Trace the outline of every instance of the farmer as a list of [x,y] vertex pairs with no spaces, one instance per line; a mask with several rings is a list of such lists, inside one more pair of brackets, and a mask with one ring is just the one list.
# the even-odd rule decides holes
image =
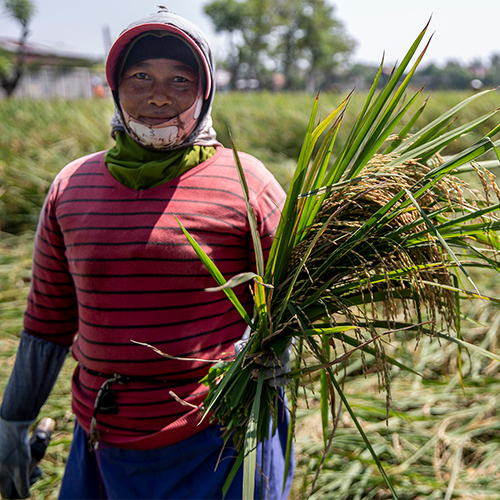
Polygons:
[[[28,430],[51,391],[69,349],[77,362],[72,382],[72,408],[76,418],[74,436],[60,492],[61,499],[132,498],[222,498],[222,489],[237,455],[230,442],[224,447],[220,426],[203,417],[200,408],[208,388],[200,382],[216,359],[232,359],[235,343],[241,339],[247,325],[222,292],[209,293],[203,290],[216,284],[195,253],[176,219],[189,231],[227,278],[253,268],[255,262],[243,194],[232,153],[217,142],[210,115],[214,92],[214,70],[210,48],[203,34],[193,24],[161,7],[159,12],[129,26],[112,45],[106,63],[106,77],[116,103],[111,132],[117,143],[110,151],[95,153],[70,163],[56,177],[42,209],[35,242],[32,280],[18,355],[0,407],[0,491],[3,497],[29,497],[28,462]],[[268,254],[285,194],[270,172],[252,156],[240,154],[264,250]],[[289,494],[293,463],[284,486],[287,412],[280,412],[277,432],[257,449],[256,497],[282,499]],[[242,472],[241,467],[225,498],[242,498]],[[249,314],[252,310],[252,296],[245,285],[234,290]]]

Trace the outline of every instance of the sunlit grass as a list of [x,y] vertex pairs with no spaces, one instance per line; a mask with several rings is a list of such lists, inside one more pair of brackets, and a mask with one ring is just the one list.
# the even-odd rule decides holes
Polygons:
[[[64,101],[34,101],[0,100],[0,230],[17,233],[29,229],[34,230],[40,208],[51,181],[63,166],[74,159],[112,146],[109,123],[113,110],[112,102],[108,100]],[[300,150],[314,96],[306,93],[219,93],[214,102],[213,117],[219,140],[230,148],[229,128],[240,151],[249,152],[264,162],[286,188],[290,182]],[[437,92],[432,95],[422,119],[423,123],[428,122],[468,96],[467,92]],[[498,106],[498,92],[484,97],[462,111],[456,123],[463,123]],[[339,134],[338,143],[343,143],[364,101],[362,92],[353,94]],[[346,97],[342,94],[324,93],[321,97],[318,118],[322,119]],[[459,151],[470,141],[477,139],[497,123],[490,119],[467,139],[458,139],[448,149],[449,155]]]

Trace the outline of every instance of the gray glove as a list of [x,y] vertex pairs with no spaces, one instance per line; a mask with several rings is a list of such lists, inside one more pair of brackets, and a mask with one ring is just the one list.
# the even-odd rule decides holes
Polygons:
[[[284,387],[288,382],[286,375],[291,371],[290,364],[290,354],[292,349],[291,344],[283,351],[280,357],[269,355],[259,356],[254,359],[255,363],[263,367],[264,378],[272,388]],[[235,343],[235,357],[239,354],[248,341],[248,339],[244,338]]]
[[0,493],[3,499],[24,498],[28,498],[30,494],[29,488],[30,484],[30,474],[29,470],[31,458],[29,439],[29,427],[33,421],[9,421],[0,417]]

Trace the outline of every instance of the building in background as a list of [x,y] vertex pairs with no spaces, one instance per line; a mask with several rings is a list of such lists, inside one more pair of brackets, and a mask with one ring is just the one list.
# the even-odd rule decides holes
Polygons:
[[[59,98],[63,99],[101,97],[107,94],[104,84],[103,65],[103,60],[79,54],[63,49],[59,49],[28,41],[25,45],[26,56],[25,61],[25,69],[22,77],[12,96],[14,98],[45,99]],[[18,41],[11,39],[0,37],[0,57],[5,61],[15,61],[19,47]],[[0,98],[4,97],[0,88]]]

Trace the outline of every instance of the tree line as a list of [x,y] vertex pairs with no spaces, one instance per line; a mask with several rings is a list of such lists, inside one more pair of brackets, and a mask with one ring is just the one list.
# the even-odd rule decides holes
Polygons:
[[[357,42],[348,35],[342,22],[335,17],[335,8],[324,0],[214,0],[206,5],[204,9],[218,33],[224,34],[227,38],[226,56],[218,63],[227,73],[227,89],[239,89],[308,90],[342,90],[355,87],[364,88],[371,84],[378,69],[377,65],[353,64],[351,58]],[[457,90],[500,86],[500,54],[493,54],[488,62],[476,61],[466,65],[450,60],[442,68],[432,64],[421,67],[413,81],[417,84],[426,84],[428,89],[444,89]]]

